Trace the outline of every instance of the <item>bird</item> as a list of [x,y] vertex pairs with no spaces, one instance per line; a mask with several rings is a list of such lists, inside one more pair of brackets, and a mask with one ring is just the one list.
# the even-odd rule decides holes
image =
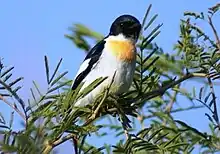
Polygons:
[[124,93],[128,91],[132,83],[134,75],[136,62],[136,44],[138,40],[141,29],[141,25],[138,19],[133,16],[128,14],[125,14],[120,16],[114,20],[110,27],[109,34],[105,37],[99,42],[89,51],[84,60],[80,66],[78,71],[74,79],[71,88],[74,91],[82,82],[83,84],[79,92],[80,92],[92,83],[92,82],[101,77],[106,78],[104,81],[83,97],[75,101],[74,107],[83,107],[94,102],[97,96],[107,88],[111,84],[116,87],[112,92],[114,95],[118,95]]

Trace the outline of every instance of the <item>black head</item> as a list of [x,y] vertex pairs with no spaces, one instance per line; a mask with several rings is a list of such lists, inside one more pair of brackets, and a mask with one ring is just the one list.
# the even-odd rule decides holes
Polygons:
[[139,21],[134,17],[130,15],[121,15],[123,16],[119,16],[112,24],[110,29],[110,33],[108,34],[116,36],[117,35],[122,34],[127,38],[128,38],[132,39],[136,41],[138,39],[141,28],[141,25]]

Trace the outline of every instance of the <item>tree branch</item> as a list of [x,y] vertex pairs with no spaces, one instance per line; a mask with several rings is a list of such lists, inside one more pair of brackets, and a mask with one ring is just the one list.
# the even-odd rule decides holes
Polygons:
[[23,99],[20,98],[16,92],[11,89],[12,88],[0,79],[0,84],[4,86],[7,91],[11,93],[11,94],[18,102],[23,110],[25,118],[26,119],[24,119],[27,125],[27,118],[28,120],[27,115],[25,108],[25,104],[23,100]]
[[[166,111],[169,115],[171,111],[175,102],[176,102],[176,98],[178,93],[178,91],[174,91],[174,93],[171,97],[170,99],[170,103],[166,106],[165,113]],[[180,88],[180,84],[176,87],[179,88]]]
[[[170,88],[175,87],[173,86],[177,85],[186,80],[194,77],[207,77],[207,75],[203,73],[189,73],[187,74],[181,78],[175,81],[174,81],[169,84],[159,88],[155,90],[149,92],[135,99],[134,102],[140,100],[138,101],[144,102],[155,97],[165,94],[163,93]],[[139,104],[138,102],[135,104]]]
[[8,101],[1,95],[0,96],[0,100],[1,100],[8,105],[19,114],[24,121],[26,121],[26,118],[24,114],[18,109],[16,105],[14,105]]
[[45,146],[45,148],[42,153],[43,154],[47,154],[55,147],[63,143],[68,140],[73,139],[71,138],[75,137],[75,134],[69,134],[63,137],[64,138],[59,138],[59,139],[51,143],[47,143]]
[[208,18],[208,22],[210,25],[213,31],[214,35],[216,39],[216,44],[219,51],[220,53],[220,40],[217,32],[214,25],[213,24],[212,19],[209,15]]
[[[200,106],[192,106],[185,108],[181,108],[175,109],[169,112],[171,113],[169,114],[173,113],[185,111],[196,109],[202,108],[205,106],[202,105]],[[143,115],[143,119],[147,119],[152,118],[157,116],[153,114],[149,114],[151,115]]]

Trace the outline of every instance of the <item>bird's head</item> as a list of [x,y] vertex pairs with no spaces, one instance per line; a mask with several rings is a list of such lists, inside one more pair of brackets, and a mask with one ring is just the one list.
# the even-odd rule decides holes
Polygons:
[[139,21],[134,17],[130,15],[123,15],[121,16],[120,16],[113,22],[111,26],[109,35],[118,36],[118,35],[122,35],[127,38],[125,39],[130,39],[136,42],[138,39],[141,28],[141,25]]

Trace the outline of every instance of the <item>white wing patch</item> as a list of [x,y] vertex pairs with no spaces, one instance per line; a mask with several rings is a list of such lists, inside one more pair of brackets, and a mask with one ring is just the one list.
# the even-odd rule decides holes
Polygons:
[[79,69],[74,79],[75,80],[78,75],[84,71],[85,71],[85,70],[89,65],[89,63],[91,59],[86,59],[85,62],[84,60],[82,64],[81,64]]

